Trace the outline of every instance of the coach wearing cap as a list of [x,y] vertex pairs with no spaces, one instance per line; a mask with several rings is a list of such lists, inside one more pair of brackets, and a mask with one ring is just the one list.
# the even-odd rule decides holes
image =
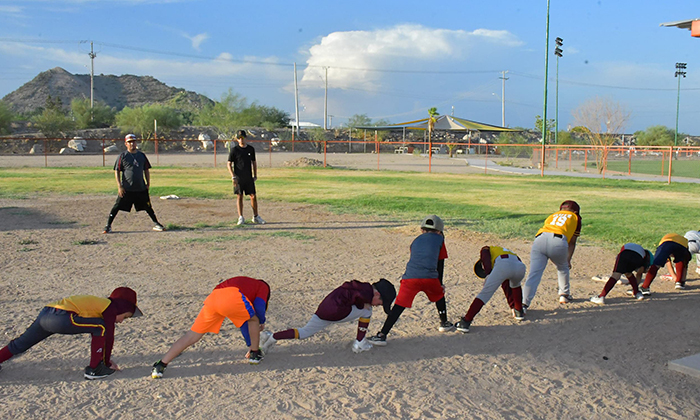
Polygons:
[[115,177],[118,188],[118,196],[114,205],[110,212],[107,223],[104,229],[103,233],[107,234],[112,232],[111,225],[119,210],[130,212],[133,206],[137,211],[145,210],[155,224],[152,230],[163,231],[164,227],[157,219],[151,204],[149,195],[150,181],[150,162],[144,153],[137,149],[137,142],[135,134],[128,134],[125,138],[126,150],[119,155],[114,165]]

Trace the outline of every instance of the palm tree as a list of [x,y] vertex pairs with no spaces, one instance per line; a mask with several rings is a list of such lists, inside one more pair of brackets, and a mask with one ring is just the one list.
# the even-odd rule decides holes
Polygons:
[[429,116],[428,125],[429,154],[430,157],[432,154],[432,137],[431,139],[432,132],[434,128],[434,124],[437,120],[437,118],[436,117],[440,115],[437,111],[437,107],[432,107],[428,109]]

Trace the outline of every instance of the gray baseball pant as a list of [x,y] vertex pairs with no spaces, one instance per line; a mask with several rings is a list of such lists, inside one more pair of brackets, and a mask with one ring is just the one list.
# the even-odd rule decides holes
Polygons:
[[505,280],[509,280],[511,289],[521,286],[521,282],[526,272],[526,267],[515,255],[508,255],[507,258],[498,257],[491,272],[486,278],[482,289],[476,297],[486,304]]
[[343,319],[336,321],[330,321],[321,319],[315,313],[303,328],[297,329],[299,337],[299,339],[304,339],[309,337],[324,329],[328,326],[332,324],[350,322],[356,321],[360,318],[371,318],[372,313],[372,309],[359,309],[354,305],[349,315]]
[[555,265],[557,269],[559,295],[570,295],[570,277],[568,259],[568,242],[566,236],[558,235],[548,232],[544,232],[536,237],[531,248],[530,261],[530,271],[526,281],[523,287],[523,304],[530,305],[535,296],[548,260],[551,260]]

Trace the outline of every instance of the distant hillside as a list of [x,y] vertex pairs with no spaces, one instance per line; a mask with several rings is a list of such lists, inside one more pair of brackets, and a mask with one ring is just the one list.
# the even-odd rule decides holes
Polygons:
[[[154,78],[149,76],[124,75],[120,76],[106,75],[94,75],[94,100],[98,101],[120,110],[127,106],[134,107],[156,103],[168,105],[178,109],[189,110],[200,109],[209,104],[213,104],[212,100],[203,95],[182,89],[168,86]],[[90,98],[90,74],[74,75],[59,67],[41,73],[32,80],[1,99],[16,112],[31,112],[38,108],[43,107],[49,94],[53,98],[60,98],[65,107],[69,107],[71,102],[75,98]]]

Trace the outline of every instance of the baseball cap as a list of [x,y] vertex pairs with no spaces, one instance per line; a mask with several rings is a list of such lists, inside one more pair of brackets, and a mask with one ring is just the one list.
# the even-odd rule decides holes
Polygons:
[[574,213],[579,214],[580,210],[580,207],[578,203],[572,200],[567,200],[563,202],[562,202],[560,206],[560,211],[563,207],[567,207],[571,209]]
[[486,276],[485,270],[481,261],[481,259],[477,260],[474,266],[474,273],[480,278],[484,279]]
[[441,218],[436,215],[431,215],[422,220],[421,228],[425,229],[436,230],[442,232],[444,231],[444,224]]
[[127,134],[125,137],[125,141],[133,141],[137,140],[136,136],[133,134]]
[[134,308],[133,317],[138,317],[143,315],[142,311],[137,307],[137,297],[136,293],[133,289],[126,287],[118,287],[110,294],[109,298],[114,299],[121,299],[129,302],[133,304]]
[[382,278],[378,281],[373,283],[373,287],[377,290],[382,298],[382,305],[384,310],[386,314],[389,314],[393,302],[396,296],[396,291],[394,285],[386,279]]

